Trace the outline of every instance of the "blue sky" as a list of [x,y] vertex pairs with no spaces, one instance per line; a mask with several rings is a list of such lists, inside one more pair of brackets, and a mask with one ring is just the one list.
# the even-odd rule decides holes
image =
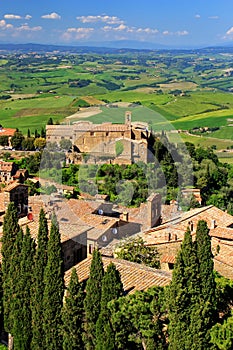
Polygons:
[[115,1],[107,0],[86,0],[81,1],[75,0],[42,0],[38,1],[32,0],[0,0],[0,42],[19,43],[24,43],[28,42],[73,45],[97,41],[136,40],[162,44],[172,46],[203,46],[233,42],[233,0],[145,0],[119,0]]

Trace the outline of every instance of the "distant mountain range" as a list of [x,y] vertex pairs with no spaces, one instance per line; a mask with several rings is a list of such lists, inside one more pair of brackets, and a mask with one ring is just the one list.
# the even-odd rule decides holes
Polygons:
[[73,53],[117,53],[132,52],[136,51],[140,52],[151,51],[164,52],[164,51],[168,52],[177,51],[175,52],[210,53],[233,53],[233,46],[227,45],[215,46],[198,48],[190,47],[174,47],[158,44],[146,42],[137,41],[119,40],[121,41],[95,42],[82,43],[82,45],[71,45],[67,46],[63,45],[39,44],[35,43],[19,44],[4,43],[0,43],[0,53],[11,52],[19,52],[23,53],[34,52],[41,53],[50,52]]

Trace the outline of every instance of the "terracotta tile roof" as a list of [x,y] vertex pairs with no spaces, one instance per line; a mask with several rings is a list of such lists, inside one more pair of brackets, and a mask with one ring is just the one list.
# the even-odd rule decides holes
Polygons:
[[20,169],[18,170],[17,170],[15,175],[12,177],[15,179],[20,178],[20,176],[25,176],[28,172],[28,170],[26,169]]
[[94,126],[93,131],[97,131],[116,132],[122,132],[130,130],[130,127],[128,125],[124,124],[101,124]]
[[175,255],[163,255],[161,259],[161,263],[170,263],[174,264],[175,263],[176,257]]
[[4,198],[4,193],[2,193],[4,192],[0,193],[0,212],[1,212],[5,211]]
[[212,220],[215,220],[217,226],[227,227],[233,224],[233,216],[223,211],[212,205],[208,206],[206,206],[206,207],[193,209],[183,214],[181,219],[180,222],[185,222],[194,218],[198,221],[199,220],[205,220],[210,224]]
[[165,223],[157,227],[144,231],[144,234],[151,234],[155,232],[166,228],[170,228],[172,230],[176,230],[185,231],[191,220],[196,225],[199,220],[203,220],[207,221],[208,226],[210,229],[213,222],[214,221],[216,227],[227,227],[233,224],[233,216],[217,208],[212,205],[204,207],[193,209],[184,213],[178,212],[174,213],[174,217]]
[[233,228],[223,227],[217,227],[213,229],[210,229],[210,233],[209,231],[210,236],[224,239],[229,240],[233,240]]
[[71,199],[68,201],[68,205],[71,210],[79,217],[81,217],[84,215],[88,213],[92,213],[99,205],[99,202],[98,204],[94,201],[87,201],[81,200]]
[[4,189],[5,192],[9,192],[14,189],[20,186],[29,187],[26,185],[22,184],[15,182],[11,184],[5,188]]
[[3,129],[0,129],[0,136],[13,136],[16,131],[16,129],[5,128],[1,128]]
[[[126,291],[130,294],[137,290],[145,290],[153,286],[165,286],[169,284],[171,280],[171,273],[164,271],[155,269],[142,265],[124,260],[106,257],[102,257],[105,271],[110,262],[114,263],[116,267],[120,273],[124,289]],[[92,257],[90,256],[75,266],[80,282],[89,278],[89,273]],[[72,268],[65,273],[65,281],[66,287],[69,283]]]
[[[89,228],[85,226],[80,226],[80,223],[75,224],[77,225],[59,223],[59,229],[61,237],[61,243],[65,242],[70,239],[77,241],[79,240],[79,235],[86,231]],[[26,218],[24,218],[20,221],[19,219],[19,223],[25,232],[27,226],[29,227],[31,236],[36,240],[37,240],[38,231],[39,227],[39,220],[31,221]],[[52,221],[48,220],[48,225],[50,231],[51,226],[51,222]]]
[[99,215],[93,214],[87,214],[83,216],[82,217],[82,221],[84,222],[91,227],[92,225],[92,227],[88,232],[88,238],[96,240],[103,235],[105,231],[106,231],[112,227],[118,222],[119,222],[119,219],[106,216]]
[[[214,256],[215,269],[221,274],[226,277],[229,278],[233,279],[233,246],[232,242],[228,243],[225,241],[213,237],[211,241],[212,245],[212,248]],[[217,247],[218,245],[218,249],[217,251]]]

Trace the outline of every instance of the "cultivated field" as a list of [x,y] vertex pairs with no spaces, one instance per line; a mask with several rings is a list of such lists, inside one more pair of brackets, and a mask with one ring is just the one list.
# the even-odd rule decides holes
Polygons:
[[[229,120],[233,119],[233,103],[231,67],[231,56],[222,55],[217,52],[200,52],[196,54],[188,51],[178,52],[147,52],[135,53],[130,51],[119,54],[110,53],[107,55],[88,53],[74,55],[64,54],[56,55],[41,55],[39,60],[36,54],[11,54],[0,57],[0,76],[1,80],[0,97],[0,123],[6,127],[17,127],[26,134],[28,127],[33,132],[45,125],[51,116],[55,122],[74,122],[82,118],[89,119],[96,123],[107,121],[118,123],[124,121],[125,110],[131,110],[133,120],[140,120],[148,123],[155,131],[164,130],[186,130],[203,127],[220,128],[210,133],[205,133],[202,137],[192,136],[182,133],[182,137],[194,143],[209,146],[215,145],[219,149],[226,148],[233,140],[232,126]],[[118,107],[112,108],[104,106],[108,103],[116,103]]]

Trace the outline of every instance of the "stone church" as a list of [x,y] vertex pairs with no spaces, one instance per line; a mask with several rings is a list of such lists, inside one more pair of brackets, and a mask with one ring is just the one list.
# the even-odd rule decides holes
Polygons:
[[135,163],[139,161],[146,163],[150,161],[152,154],[149,150],[150,148],[151,133],[148,129],[148,124],[140,122],[131,122],[131,112],[125,112],[125,124],[114,124],[110,122],[99,124],[94,124],[88,121],[82,121],[69,125],[46,125],[46,136],[47,142],[51,142],[59,144],[63,139],[67,139],[71,141],[73,150],[68,156],[68,162],[78,163],[83,161],[83,156],[85,156],[87,162],[94,163],[106,163],[129,164]]

